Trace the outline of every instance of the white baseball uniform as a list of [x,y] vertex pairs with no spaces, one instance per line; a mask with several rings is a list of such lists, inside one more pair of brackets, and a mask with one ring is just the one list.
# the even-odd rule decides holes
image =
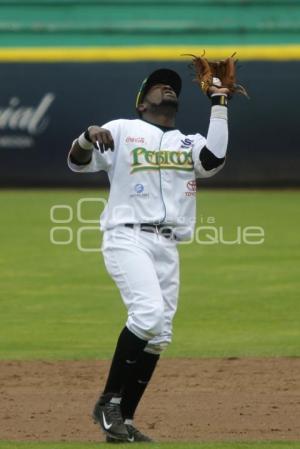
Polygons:
[[[109,122],[102,126],[110,131],[114,140],[115,150],[101,153],[94,147],[91,161],[85,165],[76,165],[68,159],[68,166],[75,172],[94,172],[105,170],[108,174],[110,185],[110,192],[108,202],[100,219],[101,228],[104,232],[102,249],[107,270],[117,284],[128,311],[127,328],[140,338],[148,341],[146,351],[158,353],[171,341],[172,331],[172,321],[177,308],[179,279],[177,241],[190,238],[194,230],[196,210],[196,177],[210,177],[220,170],[224,164],[210,170],[204,168],[198,156],[206,144],[216,157],[221,158],[225,156],[227,145],[227,118],[222,111],[219,117],[217,113],[225,108],[214,105],[207,139],[199,134],[185,135],[176,129],[165,130],[140,119],[129,120],[121,119]],[[173,229],[177,240],[141,230],[138,225],[142,223],[162,224]],[[123,226],[126,224],[135,224],[133,228]]]

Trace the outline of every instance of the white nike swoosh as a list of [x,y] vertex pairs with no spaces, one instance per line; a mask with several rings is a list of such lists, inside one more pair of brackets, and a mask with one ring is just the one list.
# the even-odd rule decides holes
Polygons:
[[134,442],[134,437],[128,437],[128,441],[130,442]]
[[112,423],[110,424],[108,424],[105,418],[105,416],[103,412],[102,413],[104,427],[107,431],[108,430],[112,427]]
[[136,362],[136,360],[128,360],[127,358],[126,363],[131,364],[135,364]]

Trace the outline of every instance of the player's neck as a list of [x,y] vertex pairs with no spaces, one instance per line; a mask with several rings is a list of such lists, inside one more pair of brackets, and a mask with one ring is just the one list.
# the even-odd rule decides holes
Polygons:
[[164,114],[153,114],[149,111],[146,111],[143,115],[143,119],[148,122],[153,124],[156,125],[164,127],[175,127],[175,115],[171,116]]

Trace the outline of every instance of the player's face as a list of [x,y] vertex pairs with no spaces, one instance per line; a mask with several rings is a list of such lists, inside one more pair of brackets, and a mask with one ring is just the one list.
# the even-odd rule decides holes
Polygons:
[[172,104],[177,105],[178,103],[177,95],[173,89],[170,85],[161,83],[162,84],[156,84],[151,87],[147,93],[145,97],[145,100],[154,105],[168,104]]

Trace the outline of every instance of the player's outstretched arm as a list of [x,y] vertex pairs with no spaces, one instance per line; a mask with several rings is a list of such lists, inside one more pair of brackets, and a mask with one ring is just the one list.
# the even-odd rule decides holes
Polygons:
[[87,164],[91,161],[93,148],[96,147],[102,153],[110,149],[113,151],[114,149],[114,142],[111,134],[109,130],[100,127],[95,125],[92,125],[74,141],[72,147],[70,151],[70,158],[73,163],[81,165]]
[[218,88],[214,86],[210,86],[208,94],[212,102],[211,114],[210,119],[206,142],[206,146],[200,151],[199,158],[204,169],[208,171],[219,167],[223,165],[225,160],[228,142],[228,128],[227,105],[227,98],[229,94],[229,90],[226,88]]
[[194,160],[196,175],[199,177],[208,177],[212,176],[220,170],[224,164],[226,155],[228,139],[227,108],[227,102],[235,93],[239,93],[248,97],[245,88],[236,82],[236,63],[235,54],[223,60],[216,61],[210,60],[204,57],[205,51],[202,56],[189,55],[192,57],[191,67],[195,76],[194,80],[199,86],[203,93],[211,99],[212,105],[209,127],[205,145],[194,150]]

